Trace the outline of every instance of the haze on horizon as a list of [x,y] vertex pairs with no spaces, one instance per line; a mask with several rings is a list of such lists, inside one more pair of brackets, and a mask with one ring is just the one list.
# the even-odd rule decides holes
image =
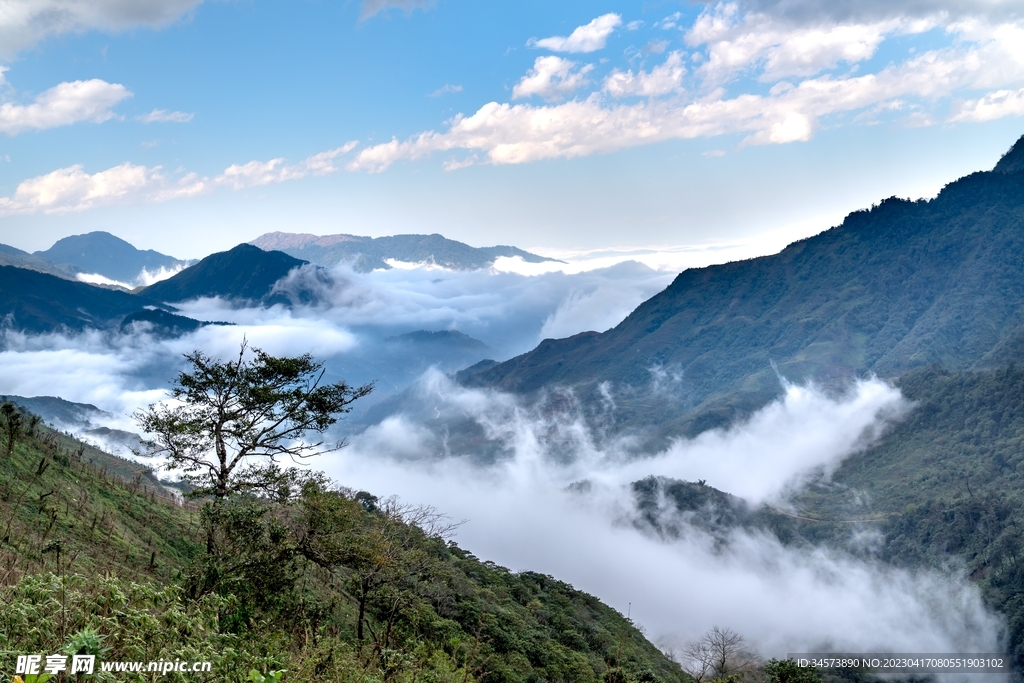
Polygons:
[[480,5],[458,0],[370,0],[337,4],[184,0],[89,6],[60,0],[14,0],[0,23],[0,241],[34,252],[67,235],[101,230],[180,258],[198,258],[272,231],[377,235],[437,232],[476,246],[505,243],[555,254],[608,248],[742,244],[750,257],[836,225],[845,214],[889,196],[932,196],[946,181],[989,167],[1019,134],[1024,102],[1024,14],[1014,2],[831,3],[818,0],[702,3],[516,3]]

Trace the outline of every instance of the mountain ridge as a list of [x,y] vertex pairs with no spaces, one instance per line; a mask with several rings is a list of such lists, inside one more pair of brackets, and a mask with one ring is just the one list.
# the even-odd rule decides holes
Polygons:
[[156,300],[121,290],[105,288],[28,269],[11,266],[0,266],[0,313],[5,327],[29,332],[80,331],[87,328],[108,328],[114,326],[127,316],[149,307],[167,309],[168,307]]
[[[850,213],[841,225],[792,244],[778,254],[681,272],[666,289],[640,305],[619,325],[603,333],[585,333],[565,339],[543,341],[534,350],[464,379],[470,386],[488,386],[525,395],[555,386],[571,386],[596,399],[599,384],[609,382],[620,390],[624,425],[651,427],[663,435],[694,433],[731,422],[768,402],[782,391],[776,372],[790,380],[839,385],[867,372],[890,378],[934,362],[957,371],[999,366],[1024,351],[1024,250],[1024,174],[1016,166],[1024,151],[1020,140],[992,171],[974,173],[950,183],[932,201],[889,198],[869,209]],[[674,402],[647,405],[654,373],[668,369],[679,379]]]
[[104,231],[96,231],[84,234],[68,236],[59,240],[47,250],[33,252],[33,256],[75,273],[97,274],[112,280],[132,284],[145,271],[155,272],[185,267],[188,262],[150,250],[141,250],[124,240]]
[[513,246],[502,245],[478,248],[439,235],[403,234],[375,238],[344,234],[320,236],[307,233],[270,232],[260,236],[248,243],[264,249],[282,251],[290,255],[324,267],[332,267],[342,262],[348,262],[359,272],[391,268],[389,260],[416,263],[430,263],[457,270],[472,270],[491,266],[498,257],[519,257],[528,262],[537,263],[556,260],[536,255]]
[[177,302],[204,297],[218,296],[256,301],[262,300],[269,295],[275,283],[295,268],[307,265],[306,261],[294,258],[280,251],[267,251],[249,244],[241,244],[229,250],[213,254],[167,279],[139,290],[147,297],[165,302]]

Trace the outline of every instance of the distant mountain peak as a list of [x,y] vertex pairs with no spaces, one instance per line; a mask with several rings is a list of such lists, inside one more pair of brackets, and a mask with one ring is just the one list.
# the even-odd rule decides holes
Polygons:
[[556,261],[507,245],[476,248],[438,234],[401,234],[374,238],[345,234],[319,236],[305,233],[272,232],[262,235],[249,243],[265,250],[278,250],[320,266],[332,267],[346,261],[358,272],[392,268],[388,261],[415,263],[429,263],[455,270],[474,270],[491,266],[498,257],[518,257],[528,262]]
[[161,301],[182,301],[204,297],[218,296],[236,299],[259,301],[268,295],[276,282],[285,276],[293,269],[306,264],[306,261],[294,258],[281,251],[267,251],[250,244],[241,244],[229,250],[213,254],[170,278],[157,283],[143,290],[146,296]]
[[144,270],[150,273],[173,271],[186,266],[187,262],[150,250],[140,250],[128,242],[108,232],[96,231],[85,234],[68,236],[59,240],[46,251],[37,251],[32,255],[57,266],[70,266],[78,273],[100,275],[110,280],[132,284],[137,281]]
[[1024,170],[1024,135],[1014,143],[1014,144],[1001,158],[993,169],[994,172],[1009,174],[1017,173]]

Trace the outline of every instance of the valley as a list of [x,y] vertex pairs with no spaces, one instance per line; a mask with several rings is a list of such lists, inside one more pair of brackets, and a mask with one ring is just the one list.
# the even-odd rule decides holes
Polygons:
[[[1024,140],[994,166],[950,183],[932,200],[887,199],[771,256],[668,273],[629,263],[586,271],[522,275],[494,269],[494,258],[541,259],[511,246],[480,250],[433,235],[394,240],[273,234],[190,263],[156,254],[130,267],[167,269],[163,279],[130,289],[77,277],[87,266],[113,282],[138,280],[103,266],[110,240],[93,238],[69,268],[16,255],[0,269],[4,386],[13,403],[48,423],[13,444],[1,499],[12,532],[4,547],[9,595],[76,570],[76,605],[96,599],[98,576],[145,576],[145,595],[193,587],[204,561],[201,502],[181,502],[190,485],[158,478],[161,459],[139,459],[148,442],[132,413],[162,399],[192,350],[229,358],[243,341],[276,356],[311,354],[325,363],[324,382],[374,383],[374,391],[327,433],[331,443],[348,445],[313,462],[339,488],[325,500],[319,488],[251,500],[249,513],[239,508],[237,552],[259,567],[284,567],[274,604],[234,588],[214,594],[238,600],[239,631],[210,631],[214,643],[246,632],[245,656],[267,666],[345,675],[361,666],[364,640],[348,583],[361,571],[352,556],[327,566],[303,542],[313,508],[330,500],[348,510],[345,523],[373,536],[378,522],[405,538],[394,593],[369,606],[375,666],[387,678],[383,649],[394,647],[401,671],[504,680],[688,680],[680,648],[724,621],[768,659],[828,645],[849,651],[1024,652],[1024,574],[1018,570],[1024,515],[1021,496],[1024,374],[1017,366],[1024,324]],[[251,619],[281,620],[287,612],[328,639],[311,647],[291,631],[275,656]],[[401,510],[438,510],[457,521],[450,537],[436,537],[401,515],[378,518],[373,498]],[[187,637],[152,635],[151,659],[192,647]],[[106,633],[124,658],[143,658],[112,625]],[[173,598],[184,619],[207,618],[182,593]],[[105,541],[80,525],[92,517],[108,520]],[[823,600],[843,605],[842,613],[809,614]]]

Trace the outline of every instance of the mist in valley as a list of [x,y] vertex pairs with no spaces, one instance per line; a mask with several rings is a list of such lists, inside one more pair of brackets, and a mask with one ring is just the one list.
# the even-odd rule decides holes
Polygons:
[[[29,396],[51,395],[100,408],[91,425],[135,432],[131,412],[163,398],[186,353],[196,348],[225,360],[237,354],[241,339],[276,356],[309,353],[327,362],[328,380],[378,381],[361,411],[403,390],[416,409],[396,409],[374,425],[347,418],[329,436],[350,445],[313,462],[340,485],[438,508],[460,524],[454,540],[474,554],[515,571],[528,569],[556,576],[630,614],[662,648],[676,652],[716,624],[734,629],[767,657],[802,651],[996,652],[1002,648],[1003,622],[984,606],[979,592],[954,566],[945,571],[908,571],[886,566],[859,542],[875,533],[871,524],[852,525],[849,546],[786,545],[768,531],[739,527],[709,531],[663,500],[654,526],[642,518],[631,483],[653,476],[702,483],[738,497],[750,505],[788,511],[793,493],[825,481],[844,459],[870,446],[913,408],[894,387],[871,377],[855,382],[840,394],[781,382],[781,397],[737,425],[672,442],[658,452],[643,452],[635,435],[610,433],[605,422],[572,407],[555,411],[542,398],[531,401],[492,390],[466,389],[453,382],[449,373],[486,357],[500,360],[528,350],[544,338],[607,329],[671,281],[673,275],[633,263],[574,273],[555,271],[530,276],[498,270],[461,272],[432,268],[395,269],[362,274],[340,267],[324,278],[300,271],[278,288],[318,289],[307,305],[255,308],[217,299],[194,300],[179,307],[188,317],[227,322],[169,339],[142,325],[123,332],[35,335],[5,330],[0,360],[5,366],[0,394]],[[420,330],[457,332],[474,341],[445,356],[401,337]],[[656,395],[672,379],[664,368],[652,366],[646,391]],[[617,386],[606,385],[604,412],[614,414]],[[470,424],[477,440],[454,440],[450,432]],[[59,425],[90,438],[83,425]],[[464,343],[462,337],[449,336],[443,343]]]

